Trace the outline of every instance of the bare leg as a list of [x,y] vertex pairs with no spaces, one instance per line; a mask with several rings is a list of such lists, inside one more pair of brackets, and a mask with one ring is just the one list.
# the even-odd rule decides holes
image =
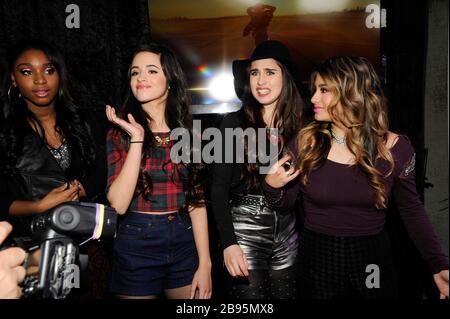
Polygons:
[[116,298],[121,299],[157,299],[158,297],[157,295],[141,296],[134,296],[120,295],[116,295]]
[[[190,293],[191,285],[187,285],[187,286],[176,288],[171,289],[167,289],[165,290],[165,294],[167,299],[190,299]],[[197,298],[198,296],[198,292],[196,292],[196,294],[194,298]]]

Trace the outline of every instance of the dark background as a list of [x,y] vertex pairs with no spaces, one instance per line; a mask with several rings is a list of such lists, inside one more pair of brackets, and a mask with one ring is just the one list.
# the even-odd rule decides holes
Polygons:
[[[126,83],[126,72],[131,54],[138,44],[152,41],[147,0],[122,1],[118,0],[0,0],[0,57],[3,62],[3,56],[7,47],[25,37],[29,36],[44,39],[58,47],[64,53],[73,82],[73,96],[78,104],[92,111],[96,125],[96,140],[101,148],[104,144],[107,124],[104,114],[105,104],[120,105]],[[417,184],[419,192],[423,196],[425,182],[424,115],[424,102],[427,30],[427,1],[414,2],[403,0],[386,0],[381,2],[382,7],[387,8],[387,27],[381,29],[381,54],[380,58],[381,74],[389,101],[389,112],[392,130],[409,136],[417,152]],[[391,209],[388,214],[387,228],[391,235],[397,265],[399,270],[400,298],[420,298],[424,296],[436,296],[436,291],[432,284],[432,278],[408,237],[395,209]],[[213,261],[214,289],[214,297],[223,297],[220,252],[217,248],[217,237],[214,226],[213,215],[209,214],[211,222],[211,248]],[[67,29],[64,22],[69,13],[64,12],[68,4],[78,4],[81,14],[81,29]],[[206,116],[199,116],[206,122],[202,126],[219,124],[222,114]],[[99,172],[99,177],[106,181],[105,170]],[[2,78],[4,74],[4,69],[0,69]]]

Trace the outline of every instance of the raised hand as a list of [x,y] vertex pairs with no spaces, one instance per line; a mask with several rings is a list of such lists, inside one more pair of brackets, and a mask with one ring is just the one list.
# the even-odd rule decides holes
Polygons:
[[[288,183],[293,180],[299,175],[300,171],[295,168],[295,166],[291,165],[287,162],[291,160],[291,155],[286,155],[275,163],[271,168],[265,179],[266,183],[270,186],[274,188],[280,188],[284,186]],[[289,166],[289,169],[284,168],[287,166]]]
[[130,137],[131,141],[143,141],[145,133],[144,132],[144,128],[140,124],[135,121],[134,117],[130,114],[127,115],[128,121],[124,120],[117,116],[114,108],[108,105],[106,107],[106,114],[109,121],[115,124],[125,131]]

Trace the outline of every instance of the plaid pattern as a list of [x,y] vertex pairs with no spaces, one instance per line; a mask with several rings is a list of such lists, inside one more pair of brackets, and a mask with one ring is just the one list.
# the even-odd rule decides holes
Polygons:
[[[144,199],[141,193],[135,195],[129,207],[129,211],[176,211],[184,205],[185,201],[185,195],[180,176],[176,170],[176,165],[170,161],[170,151],[172,144],[172,140],[169,145],[157,147],[153,150],[150,157],[145,160],[145,170],[149,172],[153,186],[153,190],[148,200]],[[109,130],[107,137],[107,148],[108,176],[107,187],[108,189],[117,177],[123,167],[127,154],[124,145],[121,143],[119,134],[114,130]],[[170,132],[157,134],[162,138],[170,136]],[[179,171],[182,174],[187,174],[186,167]]]

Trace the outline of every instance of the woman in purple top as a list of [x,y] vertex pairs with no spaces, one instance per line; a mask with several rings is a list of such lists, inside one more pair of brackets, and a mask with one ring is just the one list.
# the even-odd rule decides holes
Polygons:
[[389,241],[384,228],[387,204],[390,196],[394,196],[402,219],[410,236],[429,266],[442,297],[448,297],[448,259],[444,254],[417,192],[415,182],[415,152],[408,138],[389,131],[385,100],[379,79],[371,64],[365,58],[344,56],[331,58],[320,64],[311,77],[313,95],[311,99],[314,106],[314,121],[300,132],[296,140],[290,143],[293,158],[297,161],[297,165],[284,169],[291,158],[287,155],[274,165],[271,174],[267,175],[263,186],[267,201],[275,208],[292,207],[298,195],[302,191],[305,218],[304,227],[300,236],[299,251],[301,296],[308,298],[391,298],[396,296],[397,290]]

